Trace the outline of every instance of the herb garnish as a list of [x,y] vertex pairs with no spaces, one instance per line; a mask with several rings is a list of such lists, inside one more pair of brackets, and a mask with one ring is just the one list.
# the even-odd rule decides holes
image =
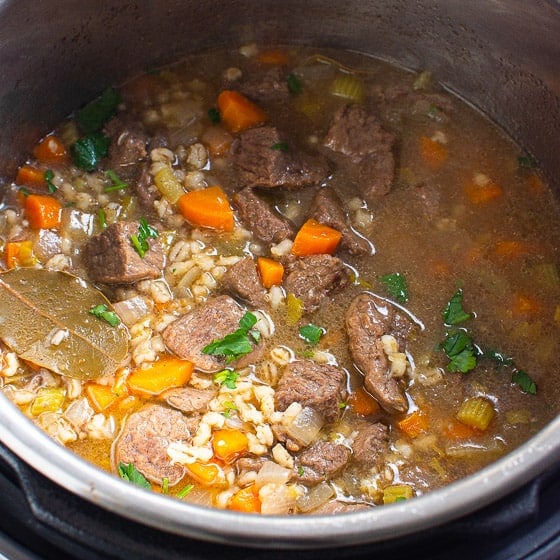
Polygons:
[[302,89],[302,83],[299,77],[298,77],[294,74],[289,74],[287,78],[287,82],[289,91],[293,94],[296,95],[301,93]]
[[312,345],[316,345],[325,332],[321,327],[316,326],[312,324],[308,324],[299,328],[299,335],[309,343]]
[[158,231],[154,227],[150,226],[145,218],[140,218],[139,223],[139,229],[138,234],[134,234],[130,236],[131,243],[141,258],[143,258],[149,249],[148,238],[158,238]]
[[99,224],[101,229],[105,229],[107,227],[105,210],[101,207],[98,212],[98,216]]
[[121,478],[131,483],[143,488],[151,489],[151,485],[149,481],[140,473],[132,463],[126,464],[120,462],[118,465],[118,473]]
[[191,483],[189,484],[187,484],[181,491],[176,494],[177,498],[181,499],[183,498],[194,489],[194,485]]
[[87,135],[99,131],[103,126],[116,112],[119,104],[121,100],[120,95],[114,88],[108,88],[102,93],[100,97],[90,103],[77,112],[76,119],[82,131]]
[[161,493],[164,494],[168,494],[169,492],[169,481],[168,477],[164,477],[162,480],[162,488]]
[[107,170],[105,174],[112,182],[110,186],[103,188],[106,193],[125,189],[129,186],[121,180],[113,170]]
[[527,154],[519,157],[517,159],[519,167],[523,169],[533,169],[537,167],[537,163],[533,157],[531,155]]
[[389,292],[392,298],[393,298],[400,303],[406,303],[409,298],[408,289],[405,277],[400,273],[396,273],[388,274],[381,277],[381,280]]
[[237,387],[236,383],[239,376],[239,374],[233,370],[225,369],[215,374],[214,379],[215,382],[221,385],[223,385],[227,388],[233,390]]
[[221,119],[220,111],[216,108],[212,108],[208,110],[208,116],[212,124],[216,124],[220,123]]
[[525,371],[521,370],[516,370],[512,375],[512,382],[516,384],[525,392],[532,395],[536,395],[537,391],[537,385],[532,379]]
[[283,142],[280,142],[273,144],[271,147],[272,150],[279,151],[287,152],[289,148],[288,147],[287,143]]
[[89,313],[105,321],[114,327],[118,326],[120,324],[120,320],[118,316],[115,312],[110,310],[105,304],[100,304],[93,307],[89,310]]
[[258,343],[260,339],[260,331],[253,328],[257,321],[256,316],[250,312],[246,312],[239,322],[240,327],[235,331],[218,340],[214,341],[203,348],[202,352],[206,354],[218,356],[226,358],[226,363],[230,363],[240,357],[252,351],[252,342]]
[[58,189],[54,183],[52,182],[54,178],[54,173],[52,169],[47,169],[44,174],[44,178],[47,183],[47,186],[50,193],[55,193]]
[[99,132],[95,132],[79,139],[71,148],[72,161],[76,166],[85,171],[90,172],[96,169],[101,159],[107,156],[111,139]]
[[459,324],[471,318],[473,316],[464,310],[462,303],[463,293],[460,288],[451,298],[442,312],[442,316],[445,324],[450,326]]
[[449,334],[441,345],[449,360],[447,366],[447,370],[451,372],[457,372],[466,373],[476,367],[477,362],[476,358],[478,352],[473,343],[472,339],[463,331],[458,331]]

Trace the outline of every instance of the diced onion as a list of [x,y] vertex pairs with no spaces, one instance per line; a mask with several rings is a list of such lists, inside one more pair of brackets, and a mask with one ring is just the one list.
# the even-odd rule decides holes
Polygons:
[[266,461],[258,472],[255,482],[256,487],[259,488],[267,484],[272,483],[277,485],[281,485],[287,483],[291,476],[291,470],[281,466],[272,461]]
[[305,446],[311,444],[317,437],[324,423],[322,415],[310,407],[304,407],[296,417],[286,427],[286,431],[289,436],[296,441]]
[[335,492],[328,482],[323,482],[312,488],[305,494],[299,497],[296,501],[298,508],[301,512],[306,513],[315,509],[316,509],[330,500],[335,494]]
[[282,515],[295,512],[297,493],[293,486],[283,485],[278,486],[274,484],[269,484],[260,488],[259,497],[261,501],[261,514],[270,515]]
[[122,321],[128,326],[132,326],[146,315],[149,311],[148,305],[145,299],[140,296],[136,296],[129,299],[118,302],[113,305],[115,311]]

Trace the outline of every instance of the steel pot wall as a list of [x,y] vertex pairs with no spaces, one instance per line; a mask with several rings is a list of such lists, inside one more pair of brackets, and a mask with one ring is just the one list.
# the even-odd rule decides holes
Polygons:
[[[412,69],[430,69],[444,85],[487,113],[539,161],[557,192],[560,185],[560,6],[556,1],[496,0],[371,0],[367,1],[233,0],[140,0],[133,2],[118,0],[44,0],[0,0],[0,176],[11,178],[17,162],[36,140],[78,106],[94,97],[108,85],[176,59],[185,53],[220,45],[239,45],[249,41],[300,44],[346,48],[372,54]],[[474,476],[412,501],[364,512],[331,517],[260,517],[195,507],[132,487],[90,465],[60,447],[32,425],[2,396],[0,400],[0,440],[26,463],[70,491],[117,514],[171,533],[221,542],[280,547],[304,547],[373,542],[412,533],[447,522],[492,503],[540,474],[560,458],[560,420],[556,420],[522,447]]]

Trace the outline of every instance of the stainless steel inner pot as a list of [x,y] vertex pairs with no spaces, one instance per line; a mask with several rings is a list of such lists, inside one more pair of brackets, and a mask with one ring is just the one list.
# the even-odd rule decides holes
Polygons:
[[[185,53],[219,45],[237,46],[250,41],[339,47],[369,53],[414,70],[430,69],[443,84],[486,113],[538,160],[558,193],[560,188],[560,4],[553,0],[414,0],[348,0],[344,2],[313,0],[195,0],[90,0],[4,0],[0,6],[0,176],[11,178],[17,163],[34,142],[72,110],[94,97],[106,86],[165,63],[172,62]],[[560,419],[555,420],[528,443],[477,474],[421,498],[360,513],[323,517],[275,517],[253,516],[196,507],[144,491],[108,475],[65,450],[33,426],[4,397],[0,396],[0,441],[25,462],[62,487],[114,513],[170,533],[218,542],[279,548],[314,547],[377,542],[438,526],[490,504],[536,477],[560,458]]]

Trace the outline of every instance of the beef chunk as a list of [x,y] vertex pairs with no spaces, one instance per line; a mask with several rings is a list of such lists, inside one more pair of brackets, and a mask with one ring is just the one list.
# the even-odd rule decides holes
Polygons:
[[334,115],[323,144],[334,152],[341,155],[340,162],[347,172],[356,182],[359,190],[364,199],[370,204],[374,203],[376,198],[389,192],[393,184],[395,163],[392,149],[395,139],[393,135],[383,129],[376,118],[357,105],[341,107]]
[[147,147],[149,140],[149,136],[143,129],[140,123],[131,119],[126,119],[120,116],[116,116],[107,123],[104,128],[104,132],[111,140],[108,157],[105,167],[112,170],[122,179],[126,181],[132,181],[136,180],[139,174],[139,164],[147,158]]
[[340,403],[344,401],[346,396],[346,375],[342,370],[334,366],[326,364],[319,364],[312,360],[305,359],[292,362],[287,364],[277,386],[275,395],[276,407],[279,411],[284,411],[294,402],[298,402],[303,406],[307,406],[312,408],[322,415],[327,423],[335,422],[340,417]]
[[[228,334],[232,333],[239,328],[239,323],[245,312],[230,296],[223,295],[210,299],[200,306],[182,316],[168,326],[163,332],[163,339],[169,350],[181,358],[192,361],[197,369],[207,372],[215,372],[224,368],[224,360],[219,357],[202,353],[203,348],[214,341],[221,339]],[[247,358],[244,355],[241,359]]]
[[109,284],[121,284],[132,283],[145,279],[152,279],[160,277],[164,266],[165,260],[163,248],[158,238],[148,238],[149,249],[142,258],[131,243],[131,235],[138,235],[140,223],[134,222],[116,222],[108,227],[100,234],[92,238],[86,248],[86,264],[89,276],[92,281]]
[[294,236],[294,229],[288,221],[273,211],[267,202],[258,196],[251,187],[246,187],[235,194],[233,200],[239,212],[241,219],[248,229],[259,239],[265,243],[270,244],[277,244],[283,240]]
[[287,293],[291,293],[304,302],[304,307],[307,312],[314,312],[329,294],[346,286],[348,279],[342,260],[327,254],[318,254],[301,257],[290,261],[286,264],[286,271],[283,284]]
[[407,401],[399,381],[392,376],[390,363],[384,351],[381,337],[386,334],[395,334],[399,337],[402,333],[406,319],[402,315],[397,313],[392,306],[383,300],[367,293],[363,293],[357,296],[350,305],[346,313],[345,319],[350,352],[356,365],[365,375],[364,382],[365,388],[376,398],[383,409],[390,413],[403,413],[408,409]]
[[287,77],[279,66],[275,66],[263,74],[258,73],[256,79],[251,79],[240,84],[240,91],[258,104],[265,104],[271,102],[283,102],[288,100],[290,96]]
[[139,202],[143,209],[149,212],[153,212],[154,208],[154,202],[161,198],[161,194],[153,182],[153,178],[149,171],[149,166],[145,163],[141,168],[138,179],[132,184]]
[[164,392],[161,396],[169,405],[187,414],[192,413],[202,413],[206,412],[208,403],[217,395],[216,390],[203,390],[188,386],[170,389]]
[[167,454],[167,448],[172,441],[190,441],[191,435],[188,425],[181,412],[158,405],[149,405],[130,415],[125,424],[123,431],[114,445],[114,460],[117,465],[122,462],[126,465],[131,464],[150,481],[160,485],[166,477],[170,486],[177,484],[185,474],[185,467],[179,464],[172,464]]
[[267,188],[280,187],[297,188],[321,183],[329,176],[329,167],[326,158],[320,155],[312,155],[302,152],[290,143],[274,126],[263,126],[243,131],[233,149],[233,162],[238,172],[241,182],[248,186],[258,186]]
[[327,187],[319,189],[312,201],[309,213],[309,217],[314,219],[323,224],[333,228],[342,233],[340,246],[353,255],[366,255],[372,253],[372,246],[370,242],[352,230],[349,224],[348,218],[344,210],[342,202],[336,193],[332,188]]
[[380,465],[388,450],[389,435],[387,426],[378,422],[374,423],[364,420],[357,423],[358,433],[355,438],[352,447],[354,460],[365,465]]
[[330,479],[340,473],[344,468],[348,462],[351,456],[351,452],[346,446],[339,444],[335,444],[325,441],[318,441],[308,448],[301,452],[296,459],[297,474],[297,480],[302,483],[309,485],[315,485],[319,483]]
[[232,295],[246,302],[253,308],[260,308],[265,307],[267,303],[265,297],[266,293],[260,278],[255,261],[250,257],[245,257],[227,269],[222,279],[222,285],[223,289]]

